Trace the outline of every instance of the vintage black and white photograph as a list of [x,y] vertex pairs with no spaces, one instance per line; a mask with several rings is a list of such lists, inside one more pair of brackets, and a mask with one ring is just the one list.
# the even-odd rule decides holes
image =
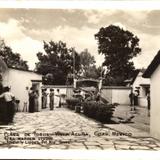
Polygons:
[[160,36],[160,10],[148,9],[135,10],[131,9],[60,9],[6,8],[0,8],[0,149],[7,148],[40,149],[52,149],[69,150],[73,149],[86,150],[127,150],[158,151],[160,148],[160,129],[159,125],[160,117],[160,87],[159,83],[160,71],[160,48],[159,44]]

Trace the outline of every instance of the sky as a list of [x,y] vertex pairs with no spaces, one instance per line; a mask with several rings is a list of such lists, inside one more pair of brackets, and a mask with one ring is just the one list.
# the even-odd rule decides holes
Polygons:
[[0,8],[0,38],[4,40],[6,44],[12,48],[13,52],[20,53],[22,58],[28,61],[29,68],[34,70],[35,64],[38,60],[36,55],[39,51],[44,53],[43,46],[43,40],[47,42],[51,40],[57,42],[60,40],[66,43],[68,47],[74,47],[79,52],[80,52],[87,48],[88,50],[95,58],[97,66],[100,66],[104,60],[103,56],[98,54],[98,46],[94,36],[99,30],[102,27],[106,27],[112,24],[119,26],[124,29],[130,31],[140,39],[139,46],[143,49],[140,55],[133,59],[136,68],[146,68],[157,53],[160,48],[159,44],[160,36],[160,21],[158,20],[160,16],[160,10],[138,10],[116,9],[15,9],[17,8],[4,9]]

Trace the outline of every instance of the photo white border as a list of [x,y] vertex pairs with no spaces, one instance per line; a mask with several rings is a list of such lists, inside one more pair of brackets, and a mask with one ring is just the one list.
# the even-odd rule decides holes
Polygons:
[[160,152],[158,151],[138,151],[132,150],[134,151],[128,150],[130,151],[120,150],[117,151],[113,150],[85,150],[81,149],[77,150],[78,149],[73,150],[69,150],[51,149],[47,149],[43,150],[35,149],[20,149],[14,148],[12,149],[1,149],[0,152],[0,159],[43,159],[70,160],[149,160],[153,159],[156,160],[160,160]]
[[145,0],[137,0],[133,1],[123,0],[112,0],[114,1],[108,0],[80,0],[56,0],[15,0],[0,0],[0,8],[29,8],[35,8],[54,9],[73,9],[71,8],[78,9],[134,9],[139,10],[146,9],[144,10],[156,9],[160,9],[160,1],[158,0],[147,1]]
[[[122,151],[106,150],[100,151],[102,150],[64,150],[44,149],[46,150],[38,149],[23,149],[14,148],[10,149],[0,149],[0,159],[63,159],[67,160],[76,159],[76,160],[81,159],[92,159],[101,160],[105,159],[110,160],[120,159],[125,160],[131,160],[135,159],[140,160],[148,160],[152,159],[156,160],[160,160],[160,152],[158,151],[126,151],[122,150]],[[18,1],[12,0],[0,0],[0,8],[17,8],[32,9],[36,8],[53,9],[111,9],[142,10],[159,10],[160,8],[160,1],[155,1],[157,0],[151,1],[124,1],[126,0],[118,1],[107,1],[103,0],[99,1],[98,0],[78,1],[73,0],[67,1],[62,0],[64,1],[58,0],[60,1],[48,0],[27,0],[16,0]]]

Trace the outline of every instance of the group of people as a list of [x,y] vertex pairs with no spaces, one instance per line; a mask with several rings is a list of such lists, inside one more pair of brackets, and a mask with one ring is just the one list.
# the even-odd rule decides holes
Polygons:
[[[55,89],[50,89],[50,91],[48,94],[47,89],[42,89],[42,94],[41,98],[42,104],[42,109],[43,109],[47,108],[48,100],[48,95],[49,97],[49,104],[50,110],[53,110],[55,106],[56,107],[61,107],[61,98],[59,89],[56,90],[56,94],[54,90]],[[40,111],[38,110],[39,108],[39,102],[38,104],[39,95],[38,90],[33,90],[35,89],[31,88],[29,94],[29,112],[31,113]]]
[[33,87],[31,87],[29,93],[29,111],[30,113],[37,112],[38,112],[38,111],[39,101],[38,103],[39,94],[38,90],[33,89]]
[[51,88],[50,91],[50,93],[47,93],[47,89],[42,89],[42,109],[48,108],[47,107],[48,101],[47,103],[48,98],[47,98],[49,95],[49,104],[50,110],[53,110],[55,106],[56,107],[61,107],[61,100],[60,91],[58,88],[55,93],[55,90]]
[[2,84],[0,84],[0,123],[6,125],[7,125],[13,122],[13,120],[15,112],[15,96],[10,92],[10,88],[8,86],[4,87],[3,88]]

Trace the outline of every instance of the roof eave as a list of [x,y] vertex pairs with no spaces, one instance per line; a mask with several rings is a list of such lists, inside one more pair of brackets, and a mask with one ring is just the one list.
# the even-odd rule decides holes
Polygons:
[[153,73],[159,65],[160,63],[160,51],[158,51],[157,55],[156,55],[150,64],[147,69],[142,76],[144,78],[150,78],[151,77]]

